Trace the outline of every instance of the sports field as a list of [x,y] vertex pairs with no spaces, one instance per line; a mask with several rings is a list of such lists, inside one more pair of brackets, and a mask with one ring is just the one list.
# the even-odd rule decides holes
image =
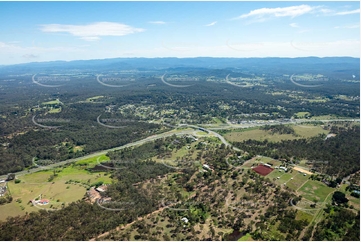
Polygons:
[[259,174],[263,176],[265,176],[269,174],[269,173],[273,171],[273,168],[268,167],[263,165],[258,165],[257,167],[253,168],[252,169]]

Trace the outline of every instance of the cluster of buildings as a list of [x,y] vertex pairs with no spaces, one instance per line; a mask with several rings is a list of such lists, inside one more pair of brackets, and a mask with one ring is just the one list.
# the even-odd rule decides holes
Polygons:
[[102,193],[106,191],[107,190],[107,186],[106,185],[102,185],[98,187],[92,187],[87,191],[87,195],[89,198],[91,203],[93,203],[97,201],[97,200],[101,200],[104,199],[100,193]]

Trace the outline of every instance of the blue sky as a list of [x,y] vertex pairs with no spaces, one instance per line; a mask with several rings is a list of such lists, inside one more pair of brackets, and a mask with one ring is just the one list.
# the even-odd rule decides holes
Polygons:
[[197,57],[201,56],[216,57],[266,57],[343,56],[360,57],[360,2],[314,2],[310,1],[300,2],[286,2],[281,2],[0,2],[0,65],[39,61],[99,59],[121,57]]

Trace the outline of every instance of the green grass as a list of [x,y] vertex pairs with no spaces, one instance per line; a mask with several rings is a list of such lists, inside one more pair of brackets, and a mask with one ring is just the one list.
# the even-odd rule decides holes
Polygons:
[[[85,170],[80,166],[71,164],[71,165],[65,167],[55,168],[57,175],[50,183],[48,180],[51,175],[53,175],[53,170],[41,171],[21,176],[21,182],[15,185],[14,181],[7,183],[13,199],[11,203],[0,206],[0,220],[4,220],[9,216],[25,215],[26,212],[36,211],[39,209],[27,203],[31,200],[36,198],[41,194],[43,194],[43,198],[50,199],[50,204],[42,207],[45,208],[50,208],[50,205],[53,205],[53,208],[60,208],[63,202],[68,203],[82,199],[86,192],[86,186],[101,181],[107,184],[111,184],[112,180],[109,176],[104,173],[92,173]],[[85,159],[77,162],[77,163],[87,165],[96,163],[96,158],[92,158],[90,159]],[[76,184],[64,184],[70,180],[76,181],[88,185]],[[22,203],[20,204],[15,200],[21,199]],[[20,206],[22,206],[26,209],[22,210]],[[101,156],[105,159],[108,157]]]
[[336,116],[332,115],[323,115],[321,116],[314,116],[309,119],[314,120],[325,120],[338,118]]
[[96,96],[94,97],[88,98],[87,97],[86,102],[91,102],[98,99],[105,97],[103,96]]
[[329,187],[323,183],[318,181],[310,180],[308,180],[298,191],[299,194],[310,201],[312,201],[316,198],[318,202],[324,202],[327,195],[333,191],[334,191],[334,189]]
[[78,161],[74,164],[77,165],[95,165],[99,162],[97,162],[98,157],[100,162],[102,161],[109,160],[110,158],[104,154],[102,155],[101,155],[97,157],[88,158],[83,160]]
[[257,157],[256,156],[255,161],[260,162],[268,163],[266,162],[268,162],[272,164],[276,164],[277,162],[273,159],[269,157],[261,156],[262,157]]
[[266,139],[273,142],[278,142],[282,140],[291,140],[316,136],[321,133],[325,134],[329,133],[320,126],[308,125],[289,125],[295,130],[295,133],[299,136],[295,136],[291,134],[272,134],[264,130],[260,130],[260,128],[256,128],[241,130],[233,130],[223,136],[227,139],[232,142],[241,142],[250,139],[262,141]]
[[265,177],[268,178],[272,180],[275,178],[277,179],[277,177],[280,177],[286,173],[284,171],[280,171],[277,169],[274,170]]
[[313,215],[307,213],[301,210],[298,210],[296,216],[296,220],[306,220],[310,223],[312,221]]
[[55,100],[51,101],[41,103],[44,105],[55,105],[60,103],[60,101],[58,100]]
[[248,234],[247,232],[247,234],[241,237],[238,241],[253,241],[252,237],[249,232]]
[[[86,189],[83,187],[78,185],[66,184],[63,182],[54,182],[54,183],[45,181],[42,183],[28,183],[23,181],[23,178],[21,183],[17,184],[13,182],[8,183],[13,199],[11,203],[0,206],[0,220],[4,220],[6,217],[10,216],[25,215],[26,212],[30,212],[39,210],[39,208],[34,207],[28,202],[42,194],[42,197],[50,200],[50,204],[53,204],[54,208],[60,208],[62,202],[69,203],[81,199],[85,193]],[[22,203],[20,204],[16,202],[17,199],[21,199]],[[22,210],[19,206],[22,206],[26,209]],[[50,206],[49,204],[48,206],[44,206],[44,208],[49,208]],[[56,201],[59,199],[59,202]]]
[[293,174],[287,173],[283,174],[278,181],[282,184],[288,182],[293,176]]
[[214,117],[212,118],[215,123],[218,124],[224,124],[224,122],[221,122],[223,121],[218,118]]
[[297,126],[292,126],[297,134],[303,137],[303,138],[307,138],[315,136],[319,134],[328,134],[329,131],[325,130],[320,126],[308,125],[295,125]]
[[49,113],[59,113],[63,110],[62,109],[61,107],[57,108],[51,108],[49,111]]
[[273,142],[278,142],[282,140],[288,140],[298,138],[290,134],[286,134],[278,135],[277,134],[273,135],[271,134],[267,131],[261,130],[258,128],[256,129],[243,132],[233,132],[227,133],[224,137],[228,140],[232,142],[238,141],[239,142],[251,139],[256,140],[262,141],[266,139]]
[[288,182],[287,185],[291,189],[296,191],[298,189],[308,180],[309,176],[305,176],[297,171],[293,170],[292,175],[293,173],[293,179]]
[[294,114],[297,115],[298,118],[302,118],[306,116],[306,115],[310,115],[310,112],[299,112]]
[[196,134],[197,135],[201,136],[208,135],[208,133],[203,131],[197,131]]
[[351,205],[353,205],[355,209],[356,208],[358,210],[360,210],[360,199],[349,195],[346,196],[349,200],[348,204]]

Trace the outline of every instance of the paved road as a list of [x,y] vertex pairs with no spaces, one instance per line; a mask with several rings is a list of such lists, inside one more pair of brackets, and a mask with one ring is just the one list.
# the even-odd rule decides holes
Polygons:
[[[181,126],[190,127],[197,129],[202,129],[217,137],[221,140],[221,142],[227,146],[231,146],[232,147],[232,145],[226,141],[226,139],[221,135],[209,129],[202,127],[194,125],[184,124],[182,124],[178,126],[183,127]],[[235,147],[233,147],[233,149],[237,151],[241,151],[241,150]]]
[[[174,130],[164,133],[150,136],[150,137],[118,147],[101,151],[96,152],[88,155],[77,158],[70,159],[46,166],[18,172],[15,173],[17,177],[22,175],[36,172],[45,169],[49,169],[66,164],[75,162],[81,160],[96,157],[108,153],[108,152],[138,145],[161,138],[171,136],[175,134],[177,135],[192,134],[192,130]],[[242,125],[235,124],[231,124],[227,122],[230,125],[217,126],[219,127],[206,128],[194,125],[184,124],[177,125],[180,127],[190,127],[196,129],[203,129],[213,135],[217,137],[227,146],[232,146],[231,144],[227,142],[223,136],[212,130],[217,130],[235,128],[246,128],[266,125],[267,124],[271,125],[284,124],[296,124],[306,122],[320,122],[349,121],[361,122],[357,119],[342,119],[320,120],[298,119],[287,122],[260,123],[240,124]],[[1,175],[0,179],[6,179],[7,175]],[[233,150],[239,151],[241,150],[233,146]],[[167,125],[173,127],[175,126]]]
[[[174,134],[177,135],[192,134],[193,130],[173,130],[161,134],[153,135],[144,139],[137,141],[121,146],[101,151],[96,152],[91,154],[76,158],[70,159],[53,164],[46,166],[41,167],[32,169],[28,171],[26,170],[18,172],[15,173],[17,178],[18,177],[22,175],[33,173],[41,170],[54,168],[55,167],[85,159],[96,157],[107,153],[110,151],[119,150],[128,147],[130,147],[143,144],[160,138],[167,137],[174,135]],[[0,180],[2,179],[6,179],[8,175],[2,175],[1,177],[0,175]]]

